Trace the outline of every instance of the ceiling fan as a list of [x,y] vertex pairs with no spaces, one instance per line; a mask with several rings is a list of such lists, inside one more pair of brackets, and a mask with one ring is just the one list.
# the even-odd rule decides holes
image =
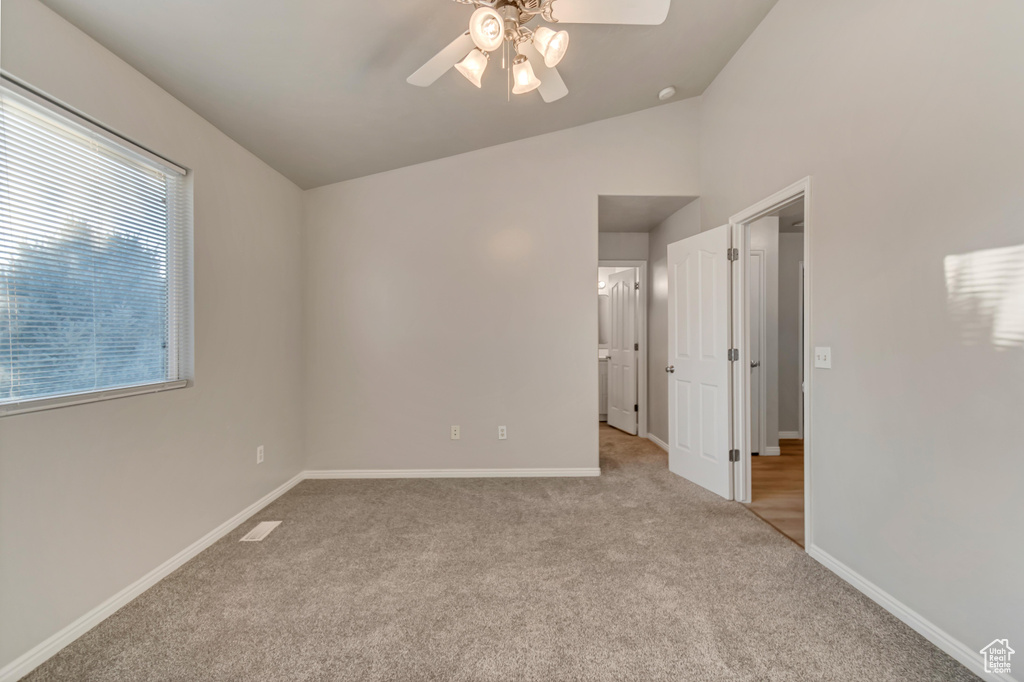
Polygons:
[[556,67],[568,48],[569,36],[567,31],[554,29],[542,23],[560,24],[564,23],[658,25],[665,21],[672,0],[453,0],[476,8],[470,18],[468,30],[453,41],[408,78],[407,83],[422,87],[430,86],[453,67],[479,88],[492,53],[502,50],[502,68],[511,68],[511,94],[523,94],[537,89],[545,102],[554,102],[568,94],[568,90]]

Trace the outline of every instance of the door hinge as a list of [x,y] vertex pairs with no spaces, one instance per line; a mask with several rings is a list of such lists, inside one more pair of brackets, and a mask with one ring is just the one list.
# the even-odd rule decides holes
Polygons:
[[635,290],[639,291],[640,287],[640,283],[639,282],[635,282]]
[[634,344],[634,349],[635,351],[639,351],[639,344],[637,343]]
[[728,261],[739,261],[739,252],[738,248],[728,248]]
[[735,362],[739,361],[739,349],[728,349],[728,361]]
[[740,462],[740,451],[737,449],[733,449],[729,451],[729,462]]
[[635,409],[634,411],[638,413],[638,404],[635,404]]

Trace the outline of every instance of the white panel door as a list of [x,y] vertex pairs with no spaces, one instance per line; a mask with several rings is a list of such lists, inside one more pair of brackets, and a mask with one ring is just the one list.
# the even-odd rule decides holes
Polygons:
[[750,343],[748,351],[751,371],[750,386],[750,431],[749,438],[752,453],[765,454],[763,437],[766,406],[762,400],[763,384],[762,352],[764,320],[764,293],[763,289],[765,257],[764,251],[751,251],[747,278],[749,295],[748,302]]
[[608,360],[602,359],[598,359],[599,373],[599,421],[607,421],[608,389]]
[[607,424],[633,435],[637,435],[637,377],[638,355],[635,345],[637,341],[636,324],[636,272],[633,268],[614,274],[609,278],[610,289],[611,329],[608,386],[608,403]]
[[730,364],[728,359],[730,306],[729,226],[723,226],[668,245],[669,367],[669,467],[671,471],[728,499],[732,499],[732,466],[729,460],[730,440]]

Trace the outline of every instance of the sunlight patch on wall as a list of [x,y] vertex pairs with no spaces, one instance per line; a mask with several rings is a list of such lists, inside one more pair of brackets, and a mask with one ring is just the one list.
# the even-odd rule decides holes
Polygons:
[[944,260],[948,308],[952,317],[961,327],[964,344],[977,345],[988,342],[999,350],[1024,346],[1024,245],[947,256]]
[[530,233],[523,229],[512,228],[502,230],[491,236],[486,246],[488,253],[495,262],[522,262],[533,252],[533,239]]

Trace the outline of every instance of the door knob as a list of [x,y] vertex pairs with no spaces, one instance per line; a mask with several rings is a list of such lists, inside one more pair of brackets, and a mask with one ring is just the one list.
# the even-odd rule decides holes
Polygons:
[[675,369],[674,366],[668,366],[665,371],[668,373],[674,373]]
[[751,366],[752,370],[754,368],[760,367],[760,361],[753,361],[751,362]]

